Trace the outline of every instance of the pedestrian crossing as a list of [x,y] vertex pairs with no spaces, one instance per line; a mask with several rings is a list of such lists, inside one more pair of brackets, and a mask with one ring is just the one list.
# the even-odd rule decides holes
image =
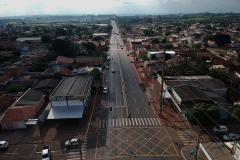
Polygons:
[[67,160],[84,160],[85,158],[86,151],[87,145],[88,140],[83,141],[85,142],[80,143],[80,146],[73,148],[71,148],[69,153],[68,158]]
[[100,120],[99,123],[99,128],[116,127],[134,126],[157,126],[161,125],[161,123],[159,119],[157,118],[121,118],[117,119],[108,119]]
[[177,133],[184,145],[185,146],[196,146],[197,145],[197,141],[195,137],[192,136],[192,132],[189,130],[185,131],[177,131]]

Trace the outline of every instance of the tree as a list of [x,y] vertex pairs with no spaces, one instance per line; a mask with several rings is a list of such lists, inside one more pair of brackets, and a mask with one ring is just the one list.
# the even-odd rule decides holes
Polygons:
[[152,41],[152,43],[159,43],[159,39],[158,38],[154,38]]
[[47,66],[47,64],[43,62],[34,62],[30,69],[29,68],[30,72],[42,72],[46,70]]
[[90,51],[94,51],[96,48],[95,44],[91,42],[88,42],[84,43],[81,45],[89,51],[90,49]]
[[219,119],[220,118],[220,114],[218,106],[212,106],[208,104],[204,103],[198,103],[189,111],[191,116],[195,119],[199,121],[200,123],[205,124],[211,122],[213,118],[214,121]]
[[62,56],[71,56],[69,55],[70,53],[68,51],[71,44],[71,42],[67,40],[55,39],[56,40],[52,41],[52,49],[58,54]]
[[24,90],[25,89],[21,86],[16,84],[11,84],[11,85],[7,87],[7,91],[8,93],[17,92],[23,92]]
[[41,38],[41,41],[44,43],[50,43],[52,40],[49,36],[45,35],[44,34]]
[[53,78],[60,79],[64,78],[63,77],[62,73],[58,72],[56,72],[53,74]]
[[232,114],[238,119],[240,119],[240,107],[237,107],[236,109],[235,107]]
[[214,40],[215,42],[218,46],[226,44],[230,44],[231,42],[231,37],[229,35],[220,33],[218,33],[214,35]]
[[100,71],[98,68],[95,68],[90,72],[90,76],[92,76],[94,80],[100,80],[101,78],[102,73]]
[[228,68],[219,68],[215,69],[211,69],[208,73],[210,76],[216,79],[219,79],[222,80],[226,85],[228,81],[227,81],[230,74],[231,74]]

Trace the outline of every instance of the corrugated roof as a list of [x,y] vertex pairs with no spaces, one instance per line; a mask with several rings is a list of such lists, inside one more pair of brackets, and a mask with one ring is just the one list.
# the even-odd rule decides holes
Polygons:
[[39,102],[43,97],[46,91],[47,90],[39,90],[31,89],[27,91],[16,103],[16,105],[37,105]]
[[64,78],[58,88],[56,88],[52,95],[53,96],[69,96],[82,95],[84,94],[84,90],[89,79],[89,77],[79,77],[78,76],[74,77]]
[[40,81],[33,87],[34,89],[45,88],[56,88],[61,81],[60,79],[50,78],[52,79],[47,79]]

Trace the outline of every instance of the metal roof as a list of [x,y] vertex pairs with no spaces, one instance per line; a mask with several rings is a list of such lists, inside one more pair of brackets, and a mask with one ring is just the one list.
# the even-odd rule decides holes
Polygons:
[[72,77],[64,78],[57,88],[55,90],[51,96],[68,96],[83,95],[88,81],[89,81],[89,77],[81,77],[75,76],[77,77]]
[[84,107],[82,106],[58,106],[56,107],[52,107],[52,109],[51,109],[47,119],[57,119],[74,118],[82,118],[84,110]]

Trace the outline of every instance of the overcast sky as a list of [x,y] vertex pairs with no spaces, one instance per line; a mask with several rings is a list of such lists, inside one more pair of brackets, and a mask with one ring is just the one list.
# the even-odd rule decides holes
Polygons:
[[190,13],[210,12],[215,13],[225,13],[229,12],[238,13],[240,12],[240,0],[1,0],[0,5],[0,17],[13,16],[29,15],[60,14],[149,14],[167,14]]

